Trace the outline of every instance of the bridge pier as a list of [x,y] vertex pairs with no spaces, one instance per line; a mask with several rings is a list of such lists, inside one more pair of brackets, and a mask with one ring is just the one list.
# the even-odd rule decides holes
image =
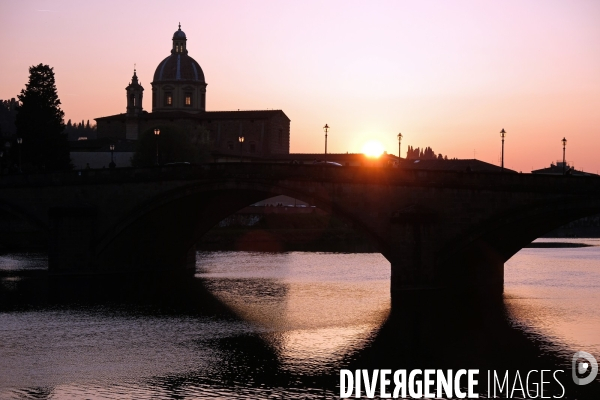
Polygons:
[[504,261],[501,255],[493,248],[485,243],[475,242],[460,251],[448,253],[435,252],[435,240],[423,241],[423,236],[419,235],[420,239],[410,241],[409,246],[410,250],[404,247],[405,252],[396,254],[392,257],[388,257],[391,262],[391,291],[392,307],[401,307],[401,303],[405,305],[408,298],[422,298],[455,300],[464,297],[494,300],[502,298],[504,287]]
[[142,230],[143,234],[139,232],[130,232],[124,236],[127,238],[108,251],[98,254],[97,241],[98,210],[91,207],[56,207],[49,210],[49,249],[48,256],[49,274],[54,275],[77,275],[127,273],[172,272],[178,274],[192,275],[195,270],[195,263],[196,251],[194,245],[190,248],[180,242],[175,234],[158,241],[153,238],[158,230],[145,225]]
[[48,214],[49,220],[49,243],[48,260],[49,272],[52,274],[88,272],[94,268],[95,252],[95,243],[98,214],[96,208],[84,207],[57,207],[49,210]]
[[486,270],[493,270],[494,274],[479,273],[478,279],[464,279],[464,276],[457,276],[453,278],[434,277],[428,280],[423,280],[420,273],[408,275],[404,263],[391,263],[391,285],[390,289],[392,308],[403,307],[407,304],[407,299],[412,299],[410,303],[419,298],[425,299],[429,301],[442,300],[452,301],[463,298],[477,298],[481,300],[494,300],[501,299],[503,294],[503,280],[497,276],[503,269],[503,264],[485,266]]

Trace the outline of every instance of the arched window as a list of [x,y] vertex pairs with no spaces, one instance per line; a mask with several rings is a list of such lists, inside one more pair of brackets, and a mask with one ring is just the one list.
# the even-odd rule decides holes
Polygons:
[[165,95],[165,105],[168,106],[172,106],[173,104],[173,100],[172,93],[170,92],[166,92]]
[[184,105],[189,107],[190,106],[192,105],[192,93],[190,92],[186,92],[185,94],[184,101]]

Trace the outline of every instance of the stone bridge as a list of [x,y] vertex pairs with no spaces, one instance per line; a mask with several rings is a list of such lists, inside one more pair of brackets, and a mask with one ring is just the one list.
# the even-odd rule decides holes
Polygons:
[[368,234],[391,264],[391,294],[408,291],[477,288],[486,292],[503,293],[503,264],[519,250],[541,235],[573,220],[600,212],[600,177],[548,176],[510,173],[407,170],[395,168],[340,167],[305,165],[236,163],[130,169],[76,171],[63,173],[14,176],[5,176],[0,181],[0,211],[34,224],[48,234],[50,274],[84,274],[146,271],[151,270],[189,270],[195,263],[195,245],[201,236],[224,218],[244,207],[266,198],[281,194],[300,199],[348,220]]

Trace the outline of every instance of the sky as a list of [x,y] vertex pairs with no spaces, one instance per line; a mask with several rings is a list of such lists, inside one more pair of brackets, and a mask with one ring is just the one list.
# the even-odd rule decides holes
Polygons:
[[157,64],[171,53],[171,38],[180,21],[187,38],[188,54],[201,64],[207,83],[207,110],[231,110],[282,109],[291,120],[291,152],[324,152],[324,124],[329,124],[328,152],[359,152],[366,141],[378,140],[390,154],[398,154],[397,134],[402,132],[402,157],[408,146],[430,148],[451,158],[474,158],[499,165],[501,150],[500,129],[506,129],[505,167],[525,172],[549,166],[551,162],[562,159],[562,138],[567,137],[566,159],[577,168],[596,173],[600,166],[600,0],[480,1],[248,1],[93,1],[34,1],[0,1],[0,35],[2,50],[0,57],[0,99],[15,98],[28,81],[28,67],[42,63],[54,68],[58,92],[66,118],[77,121],[126,112],[125,89],[135,68],[145,91],[144,108],[150,112],[151,81]]

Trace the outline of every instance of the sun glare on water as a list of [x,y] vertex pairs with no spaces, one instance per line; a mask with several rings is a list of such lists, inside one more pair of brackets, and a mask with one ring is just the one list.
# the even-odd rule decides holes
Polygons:
[[373,140],[372,140],[365,143],[362,148],[362,151],[366,156],[371,157],[379,157],[384,152],[384,148],[383,146],[380,142]]

